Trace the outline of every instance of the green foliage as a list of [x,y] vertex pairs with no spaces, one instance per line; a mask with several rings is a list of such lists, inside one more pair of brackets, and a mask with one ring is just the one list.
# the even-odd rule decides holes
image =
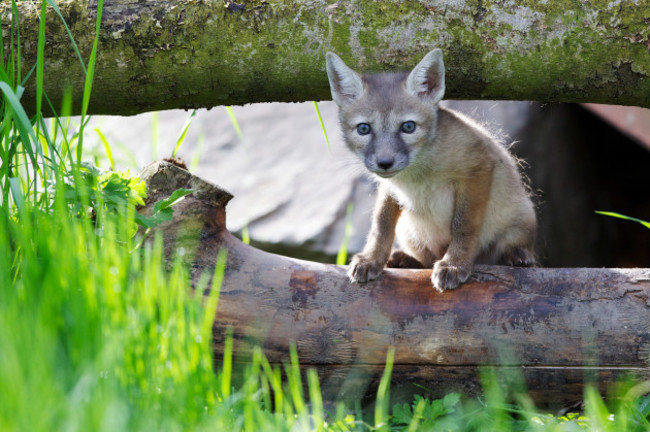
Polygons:
[[173,215],[172,206],[177,203],[186,196],[194,192],[193,190],[180,188],[176,190],[166,199],[160,200],[154,205],[152,215],[147,217],[139,213],[135,214],[135,220],[138,224],[147,228],[152,228],[163,222],[171,220]]
[[[73,215],[84,216],[90,213],[94,214],[104,211],[116,212],[121,209],[125,208],[132,210],[138,205],[143,205],[146,197],[146,185],[139,178],[130,176],[129,171],[117,172],[110,171],[102,172],[99,168],[87,163],[81,163],[80,169],[75,171],[74,175],[70,174],[61,178],[65,188],[64,196],[66,203],[71,207]],[[88,208],[84,205],[84,201],[88,204]]]
[[[130,233],[118,215],[106,213],[100,235],[87,219],[70,218],[62,211],[55,216],[27,210],[30,223],[0,217],[0,299],[0,430],[181,430],[186,426],[195,425],[215,397],[212,389],[215,380],[209,348],[210,330],[200,326],[204,319],[201,296],[187,295],[188,277],[183,267],[178,265],[169,273],[165,268],[160,239],[136,253],[130,253]],[[35,400],[42,408],[33,410]],[[178,414],[177,404],[182,405],[182,414]]]
[[411,404],[394,405],[392,412],[392,423],[396,425],[409,425],[409,430],[419,427],[426,429],[430,429],[437,423],[439,418],[456,412],[456,408],[460,401],[460,394],[454,393],[449,393],[442,399],[435,400],[431,401],[421,396],[417,395]]
[[[78,131],[69,130],[69,122],[65,123],[56,115],[52,122],[52,126],[49,130],[40,111],[43,100],[50,103],[43,88],[45,55],[45,25],[46,1],[41,2],[41,17],[39,21],[39,39],[37,45],[37,61],[25,79],[21,75],[21,57],[20,30],[17,25],[18,21],[18,9],[14,0],[12,0],[12,27],[10,33],[9,52],[1,51],[2,67],[0,74],[0,89],[2,93],[0,104],[0,187],[2,191],[2,208],[8,211],[21,204],[17,202],[18,190],[26,201],[30,201],[35,206],[47,211],[52,210],[51,188],[61,183],[62,178],[83,174],[73,170],[72,163],[76,161],[76,168],[80,170],[83,138],[83,130],[88,121],[83,114]],[[36,102],[37,112],[30,120],[20,101],[23,94],[26,80],[30,78],[36,70]],[[87,69],[81,65],[87,78],[84,90],[84,113],[88,106],[98,38],[96,33],[94,46],[89,61]],[[63,115],[70,109],[70,91],[64,94]],[[97,7],[98,28],[101,17],[102,1],[100,0]],[[73,154],[73,146],[77,156],[75,161]],[[0,45],[5,46],[5,41],[0,39]],[[73,44],[80,59],[81,55]],[[81,197],[89,196],[82,192]]]

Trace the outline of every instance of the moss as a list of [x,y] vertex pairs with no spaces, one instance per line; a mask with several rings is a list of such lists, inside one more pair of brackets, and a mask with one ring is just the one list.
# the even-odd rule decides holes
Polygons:
[[[304,0],[242,0],[235,2],[189,0],[182,2],[138,3],[116,0],[105,13],[91,111],[124,114],[177,107],[207,107],[219,104],[243,104],[248,102],[317,100],[330,98],[324,66],[325,51],[335,51],[362,72],[411,68],[431,47],[442,47],[447,68],[447,96],[451,98],[533,99],[547,101],[606,101],[612,103],[649,105],[650,41],[647,30],[648,8],[624,2],[619,8],[608,8],[609,1],[582,2],[566,0],[549,0],[543,4],[533,0],[481,3],[459,0],[443,9],[429,1],[382,2],[344,1],[323,3]],[[70,84],[78,98],[83,87],[83,74],[58,17],[51,13],[47,20],[48,43],[47,48],[46,91],[51,100],[60,100],[65,86]],[[93,13],[81,0],[70,0],[59,4],[86,59],[94,35]],[[34,64],[37,21],[26,7],[21,26],[25,72]],[[6,6],[0,5],[4,33],[7,25]],[[28,85],[24,100],[33,100],[33,89]]]

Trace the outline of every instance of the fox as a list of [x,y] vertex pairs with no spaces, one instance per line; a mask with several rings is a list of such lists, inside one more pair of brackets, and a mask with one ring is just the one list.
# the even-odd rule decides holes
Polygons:
[[[377,196],[370,229],[364,248],[351,259],[347,274],[352,283],[365,283],[379,278],[385,267],[408,268],[431,268],[432,287],[439,292],[455,289],[468,280],[476,264],[490,264],[516,266],[536,266],[534,247],[537,227],[536,213],[517,161],[501,143],[479,124],[459,113],[439,105],[445,93],[445,71],[442,51],[435,47],[409,72],[391,72],[360,75],[349,67],[333,52],[326,53],[326,67],[332,98],[338,107],[339,119],[345,144],[361,161],[377,182]],[[401,249],[392,249],[396,237]]]

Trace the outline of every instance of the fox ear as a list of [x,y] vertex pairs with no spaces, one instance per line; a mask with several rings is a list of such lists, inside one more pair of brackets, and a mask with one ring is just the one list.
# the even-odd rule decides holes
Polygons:
[[444,65],[442,52],[438,47],[428,53],[411,72],[406,81],[406,90],[410,93],[421,98],[429,100],[434,104],[438,103],[444,96],[445,88]]
[[363,83],[361,77],[351,69],[334,53],[328,52],[326,55],[326,66],[332,97],[336,104],[340,106],[351,102],[359,98],[363,93]]

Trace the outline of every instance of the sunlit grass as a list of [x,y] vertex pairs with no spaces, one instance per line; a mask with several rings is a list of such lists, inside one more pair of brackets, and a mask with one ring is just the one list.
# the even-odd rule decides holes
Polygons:
[[352,217],[353,205],[352,203],[348,203],[346,210],[345,226],[344,231],[344,235],[341,244],[337,253],[336,262],[337,265],[346,265],[348,257],[348,253],[349,241],[352,234]]
[[[188,292],[188,278],[182,266],[177,265],[168,273],[162,255],[162,243],[158,240],[135,253],[128,253],[133,241],[121,215],[103,220],[100,237],[92,222],[70,218],[63,203],[59,203],[53,216],[28,209],[18,220],[2,218],[1,226],[0,315],[0,420],[3,430],[98,430],[109,425],[122,430],[167,424],[179,427],[195,423],[215,397],[212,387],[215,379],[209,350],[210,330],[201,327],[204,317],[203,299]],[[181,400],[183,407],[181,416],[168,416],[167,411]],[[42,404],[43,409],[33,410],[34,400]]]
[[620,219],[625,220],[631,221],[639,223],[647,228],[650,228],[650,222],[646,221],[636,218],[628,216],[618,213],[614,212],[600,211],[595,211],[595,213]]
[[316,101],[312,101],[319,121],[327,146],[328,150],[331,154],[331,149],[329,140],[327,132],[321,115],[320,110]]
[[243,134],[238,121],[232,109],[232,107],[228,106],[226,106],[226,111],[229,117],[238,137],[240,141],[243,140]]
[[193,120],[197,113],[196,109],[191,112],[186,121],[180,133],[173,151],[172,150],[171,158],[175,158],[181,146],[185,140],[185,138]]

